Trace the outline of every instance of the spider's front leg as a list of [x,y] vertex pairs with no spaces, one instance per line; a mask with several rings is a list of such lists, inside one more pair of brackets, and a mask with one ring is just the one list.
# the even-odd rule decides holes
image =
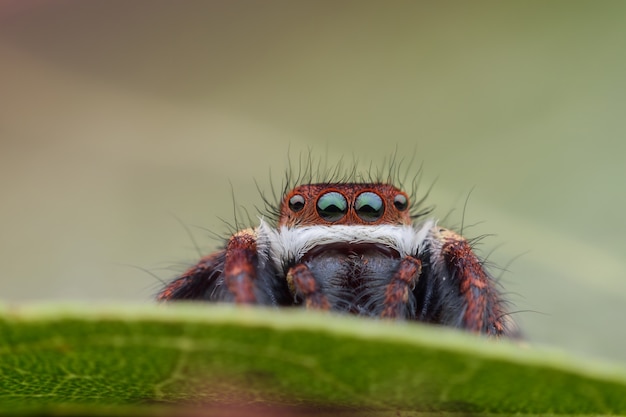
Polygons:
[[211,300],[215,299],[216,293],[221,287],[222,272],[224,264],[225,254],[226,250],[224,250],[205,256],[195,265],[190,268],[177,278],[167,284],[156,297],[157,301],[184,300]]
[[226,250],[223,276],[224,284],[228,290],[233,295],[235,303],[242,304],[253,304],[257,302],[257,270],[258,260],[256,234],[253,229],[248,229],[238,232],[229,239]]
[[431,230],[427,246],[427,256],[429,260],[431,278],[439,288],[438,306],[432,310],[437,311],[438,319],[441,323],[463,328],[468,330],[497,336],[504,335],[512,335],[514,330],[504,307],[504,303],[492,277],[486,271],[481,260],[474,252],[470,243],[460,235],[448,229],[436,227]]
[[253,229],[246,229],[236,233],[229,238],[225,249],[202,258],[199,263],[190,268],[179,277],[170,283],[156,298],[161,301],[186,299],[191,300],[228,301],[243,304],[274,304],[278,302],[268,283],[273,281],[273,269],[269,267],[259,272],[259,255],[257,249],[257,231]]

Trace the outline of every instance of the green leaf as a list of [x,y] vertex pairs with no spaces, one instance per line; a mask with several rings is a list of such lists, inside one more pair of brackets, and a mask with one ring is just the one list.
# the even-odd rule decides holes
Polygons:
[[445,328],[332,315],[293,309],[275,310],[214,305],[182,304],[174,305],[105,306],[55,305],[8,307],[0,309],[0,414],[30,413],[65,414],[153,414],[176,407],[203,407],[208,410],[286,410],[321,414],[396,415],[397,411],[514,414],[626,414],[626,370],[622,367],[573,357],[563,352],[502,340],[491,340]]

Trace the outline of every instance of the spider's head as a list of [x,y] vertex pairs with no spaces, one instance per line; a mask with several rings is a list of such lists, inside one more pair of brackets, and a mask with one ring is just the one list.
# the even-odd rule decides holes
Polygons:
[[281,203],[280,209],[279,226],[344,225],[378,225],[382,224],[401,225],[408,225],[412,223],[409,211],[409,199],[406,193],[390,184],[370,183],[321,183],[301,185],[286,193]]

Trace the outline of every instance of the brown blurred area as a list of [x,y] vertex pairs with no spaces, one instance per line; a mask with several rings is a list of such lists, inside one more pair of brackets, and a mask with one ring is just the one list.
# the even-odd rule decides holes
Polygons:
[[415,155],[414,173],[423,165],[423,188],[438,179],[429,199],[439,217],[447,217],[449,225],[460,226],[465,198],[473,188],[463,219],[467,235],[495,234],[480,247],[494,264],[503,266],[520,254],[501,281],[531,342],[555,344],[574,351],[626,360],[626,340],[621,319],[626,312],[625,210],[626,94],[626,2],[519,2],[231,1],[54,1],[17,0],[0,2],[0,301],[7,302],[72,299],[149,301],[161,283],[198,258],[194,244],[177,218],[189,226],[203,253],[219,245],[204,228],[222,234],[229,229],[220,219],[233,222],[233,198],[255,218],[262,203],[255,181],[265,193],[302,154],[330,161],[357,159],[365,172],[397,151],[400,158]]

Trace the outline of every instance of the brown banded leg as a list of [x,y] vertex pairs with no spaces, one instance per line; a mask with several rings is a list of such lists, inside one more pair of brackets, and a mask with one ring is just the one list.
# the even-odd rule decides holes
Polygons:
[[326,310],[330,310],[330,304],[327,298],[322,292],[319,284],[309,269],[305,264],[300,264],[291,268],[288,272],[286,279],[291,292],[304,300],[306,308]]
[[481,332],[493,335],[502,335],[507,333],[508,316],[505,315],[501,299],[494,282],[483,267],[482,261],[475,255],[469,242],[457,233],[446,229],[439,228],[433,232],[441,246],[439,256],[449,273],[448,279],[452,279],[462,299],[465,308],[462,314],[461,321],[462,327],[472,331]]
[[399,267],[390,282],[386,285],[383,309],[380,317],[387,318],[402,318],[406,317],[407,309],[410,293],[414,288],[421,273],[421,261],[412,257],[405,257],[400,263]]
[[257,298],[255,293],[256,285],[256,266],[258,262],[256,235],[253,229],[247,229],[238,232],[229,239],[226,250],[226,254],[223,275],[224,273],[224,283],[230,292],[234,297],[235,302],[241,304],[252,304],[257,302]]
[[221,275],[224,263],[225,251],[223,250],[203,257],[197,264],[190,268],[177,278],[169,283],[157,296],[157,301],[186,300],[190,300],[207,299],[212,292],[212,290]]

